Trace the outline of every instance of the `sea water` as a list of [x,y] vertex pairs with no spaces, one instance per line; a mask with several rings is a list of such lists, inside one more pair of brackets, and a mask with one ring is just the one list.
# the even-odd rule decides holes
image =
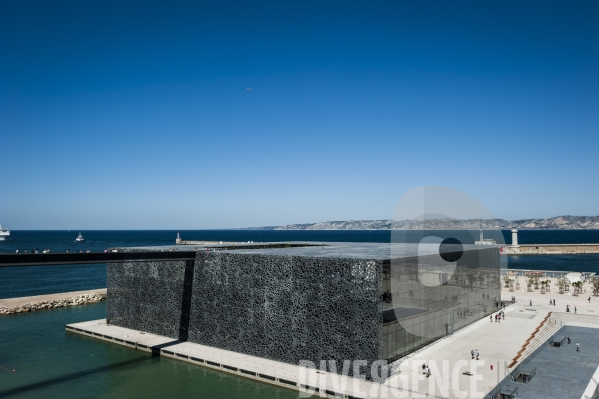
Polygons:
[[[53,252],[78,251],[78,250],[103,251],[108,248],[118,247],[174,245],[177,233],[173,230],[133,231],[118,230],[114,231],[100,230],[98,231],[81,231],[86,242],[74,242],[80,231],[12,231],[10,237],[5,241],[0,241],[0,253],[14,253],[18,248],[20,252],[49,249]],[[25,296],[94,289],[106,287],[106,264],[95,265],[86,265],[13,267],[0,268],[0,299]],[[347,231],[331,230],[197,230],[180,232],[182,239],[189,240],[256,242],[298,241],[345,242],[391,242],[391,232],[382,230],[351,230]],[[507,257],[507,267],[517,269],[556,270],[591,272],[599,273],[599,254],[582,254],[580,255],[524,255]],[[545,244],[562,243],[599,243],[599,230],[524,230],[519,232],[519,240],[521,244],[541,243]],[[428,231],[427,234],[443,237],[456,237],[466,244],[473,244],[473,237],[478,237],[478,232],[454,231]],[[484,238],[490,238],[507,243],[511,243],[511,231],[488,231]]]
[[297,392],[256,382],[171,359],[165,358],[65,331],[65,324],[105,318],[105,302],[93,304],[4,316],[0,316],[0,398],[190,398],[194,397],[213,398],[272,398],[289,399],[298,397]]

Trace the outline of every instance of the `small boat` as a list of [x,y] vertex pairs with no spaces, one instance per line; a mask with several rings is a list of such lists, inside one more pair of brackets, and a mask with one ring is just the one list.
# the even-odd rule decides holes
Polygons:
[[77,242],[84,242],[85,240],[82,236],[80,232],[78,236],[75,240]]
[[6,229],[2,229],[1,225],[0,224],[0,241],[4,241],[10,234],[10,230]]

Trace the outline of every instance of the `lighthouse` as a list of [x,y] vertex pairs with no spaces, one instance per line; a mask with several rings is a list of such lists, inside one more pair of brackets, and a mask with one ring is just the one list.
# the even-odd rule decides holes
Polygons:
[[519,248],[518,241],[518,230],[516,229],[512,229],[512,243],[510,247],[517,248]]

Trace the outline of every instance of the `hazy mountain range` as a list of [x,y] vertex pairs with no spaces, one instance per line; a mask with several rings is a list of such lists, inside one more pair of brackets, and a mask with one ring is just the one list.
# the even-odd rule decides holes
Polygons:
[[591,229],[599,229],[599,216],[559,216],[545,219],[528,219],[511,221],[500,219],[470,219],[466,220],[452,219],[412,220],[358,220],[336,221],[278,226],[254,227],[240,229],[275,230],[391,230],[459,230],[466,229],[470,230],[483,229],[503,229],[546,230]]

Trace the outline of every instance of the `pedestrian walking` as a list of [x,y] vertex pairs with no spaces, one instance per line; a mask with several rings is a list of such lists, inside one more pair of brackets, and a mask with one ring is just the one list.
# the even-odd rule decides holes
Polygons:
[[591,301],[591,297],[588,298],[588,303],[592,302]]
[[492,315],[490,315],[490,322],[493,322],[492,317]]
[[580,352],[580,344],[581,343],[577,342],[576,347],[576,351],[579,352]]
[[532,306],[532,300],[529,300],[529,306]]
[[577,312],[577,307],[575,305],[575,315]]
[[475,354],[476,360],[479,360],[479,353],[477,349],[475,349]]
[[556,305],[555,298],[553,301],[553,305],[555,306]]
[[471,350],[471,356],[473,360],[475,356],[475,354],[474,350]]
[[567,343],[570,344],[571,344],[571,337],[568,336],[567,339]]

